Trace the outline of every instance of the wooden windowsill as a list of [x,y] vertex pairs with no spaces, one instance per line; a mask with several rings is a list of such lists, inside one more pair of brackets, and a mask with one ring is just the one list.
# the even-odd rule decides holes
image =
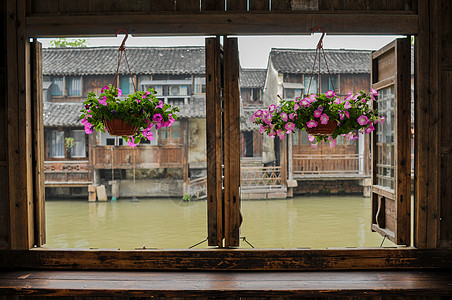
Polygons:
[[288,296],[294,297],[309,296],[404,296],[450,296],[452,292],[452,277],[448,271],[351,271],[329,272],[149,272],[113,271],[37,271],[21,270],[0,272],[0,295],[75,296],[94,296],[99,297],[106,296],[157,297],[204,297],[257,296],[261,297]]

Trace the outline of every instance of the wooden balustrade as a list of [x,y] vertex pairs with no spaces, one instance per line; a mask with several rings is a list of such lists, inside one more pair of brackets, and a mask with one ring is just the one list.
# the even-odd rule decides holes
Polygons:
[[45,182],[45,186],[47,187],[68,186],[66,187],[85,186],[91,184],[92,180],[92,173],[90,170],[88,161],[45,161],[44,164]]
[[143,168],[172,168],[183,167],[183,162],[184,154],[182,146],[163,146],[165,147],[143,145],[132,148],[128,146],[95,146],[93,149],[93,166],[97,169],[108,169],[112,168],[116,169]]
[[294,154],[292,159],[293,169],[293,173],[295,178],[305,175],[344,175],[342,174],[351,175],[368,175],[364,173],[364,156],[361,154]]
[[274,188],[281,188],[282,181],[281,174],[281,166],[274,166],[272,167],[247,167],[241,169],[241,185],[242,189],[251,189]]
[[207,176],[192,180],[189,182],[188,193],[191,197],[197,200],[199,200],[207,198]]

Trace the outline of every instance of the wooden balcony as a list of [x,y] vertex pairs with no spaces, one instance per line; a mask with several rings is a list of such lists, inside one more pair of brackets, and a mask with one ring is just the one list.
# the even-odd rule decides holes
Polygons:
[[92,183],[92,174],[89,167],[89,160],[85,160],[81,161],[44,161],[45,185],[47,187],[74,187],[87,186]]
[[156,168],[182,168],[184,165],[184,150],[183,146],[158,146],[143,145],[132,148],[127,146],[93,146],[93,167],[96,169],[130,169],[134,167],[139,169]]
[[359,179],[370,176],[368,169],[368,162],[366,163],[362,154],[294,154],[292,158],[294,179],[317,179],[340,178]]

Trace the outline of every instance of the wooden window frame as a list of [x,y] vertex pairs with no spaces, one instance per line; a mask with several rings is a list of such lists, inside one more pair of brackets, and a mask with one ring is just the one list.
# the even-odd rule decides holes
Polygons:
[[[30,199],[30,185],[26,182],[27,190],[10,199],[11,214],[10,231],[11,235],[10,248],[14,251],[0,251],[1,266],[14,267],[63,269],[141,269],[164,270],[321,270],[344,269],[413,268],[452,267],[449,249],[435,249],[439,244],[437,236],[427,237],[422,229],[415,227],[415,245],[425,249],[350,249],[306,250],[194,250],[168,251],[137,251],[63,250],[31,249],[37,238],[33,238],[33,227],[29,223],[35,221],[30,210],[22,205],[22,199]],[[430,47],[419,47],[429,43],[430,35],[428,31],[420,31],[419,26],[425,26],[429,19],[429,3],[418,1],[418,13],[354,14],[352,18],[346,13],[288,14],[265,14],[264,18],[242,14],[222,14],[188,15],[181,19],[179,15],[152,15],[154,25],[149,23],[145,14],[123,19],[137,34],[223,34],[272,34],[309,33],[310,25],[323,24],[331,33],[366,34],[418,34],[416,50],[419,60],[429,62]],[[13,97],[8,103],[12,104],[19,96],[20,87],[24,90],[29,78],[23,74],[29,54],[26,43],[29,36],[53,36],[58,34],[77,35],[87,33],[100,35],[115,32],[118,23],[112,22],[111,16],[81,16],[77,15],[45,16],[27,16],[20,11],[15,18],[7,19],[7,38],[13,46],[8,47],[8,64],[13,67],[7,71],[20,79],[18,85],[11,84],[12,79],[8,81],[9,87],[19,87],[7,93]],[[416,198],[421,198],[416,204],[417,209],[428,204],[428,199],[440,199],[437,194],[429,194],[430,188],[424,188],[427,182],[436,187],[440,179],[425,177],[416,181]],[[419,107],[428,103],[430,82],[429,70],[421,70],[418,65],[417,93],[421,99]],[[423,158],[434,162],[437,151],[417,146],[416,167],[431,175],[420,162]],[[438,225],[428,224],[433,213],[418,212],[417,221],[437,231]],[[21,1],[16,8],[14,1],[8,1],[6,7],[8,13],[24,6],[25,1]],[[10,176],[9,187],[20,184],[21,176]],[[23,127],[8,128],[10,140],[14,133],[28,130]],[[19,159],[13,164],[24,165],[27,170],[31,167],[31,160],[23,161]],[[416,129],[423,120],[428,125],[434,125],[427,116],[422,120],[416,119]],[[29,148],[18,151],[18,157],[25,157],[31,152]],[[431,133],[417,130],[417,140]],[[30,107],[24,115],[39,111],[39,107]],[[18,147],[15,142],[9,146],[11,154]],[[43,130],[38,123],[34,123],[35,131]],[[35,140],[38,145],[44,141],[38,136]],[[243,19],[249,20],[248,26],[243,26]],[[35,197],[43,197],[39,190]],[[27,175],[27,180],[33,180],[32,175]],[[105,26],[92,26],[96,24],[108,24]],[[165,24],[163,33],[160,24]],[[435,126],[433,135],[439,130]],[[427,111],[434,113],[433,108]]]

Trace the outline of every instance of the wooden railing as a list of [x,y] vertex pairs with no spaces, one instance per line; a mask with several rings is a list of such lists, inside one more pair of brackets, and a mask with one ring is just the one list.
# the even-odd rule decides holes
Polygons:
[[276,166],[274,167],[247,167],[241,169],[241,189],[260,189],[264,188],[269,189],[281,188],[282,183],[281,172],[281,166]]
[[294,154],[292,159],[293,173],[295,178],[305,175],[341,175],[345,174],[352,175],[370,175],[368,174],[364,174],[364,158],[362,154]]
[[207,176],[192,180],[189,182],[188,193],[191,197],[193,199],[199,200],[207,198]]
[[45,161],[44,163],[45,185],[49,187],[52,186],[86,186],[92,183],[92,176],[91,172],[89,168],[89,161]]
[[158,146],[149,146],[145,145],[134,148],[130,148],[129,146],[97,146],[93,147],[93,167],[99,169],[106,169],[113,168],[117,169],[142,168],[161,168],[182,167],[184,158],[182,146],[166,146],[162,147]]

